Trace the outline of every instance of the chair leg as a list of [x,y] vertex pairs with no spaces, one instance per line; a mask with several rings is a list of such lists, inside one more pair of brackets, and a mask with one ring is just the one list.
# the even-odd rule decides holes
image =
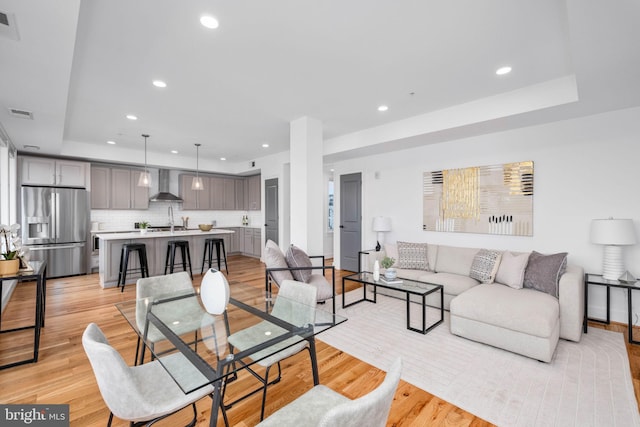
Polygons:
[[[262,421],[264,419],[264,415],[266,402],[266,398],[268,385],[270,385],[269,380],[269,371],[273,365],[269,365],[266,369],[264,381],[264,386],[263,391],[261,411],[261,416],[260,420]],[[278,377],[270,384],[274,384],[280,381],[281,377],[281,367],[280,362],[277,362],[278,372]]]
[[191,262],[190,251],[190,249],[188,245],[186,248],[188,267],[189,265],[189,271],[191,279],[193,280],[192,266]]
[[109,421],[108,419],[107,427],[110,427],[112,423],[113,419],[113,414],[114,413],[110,412]]

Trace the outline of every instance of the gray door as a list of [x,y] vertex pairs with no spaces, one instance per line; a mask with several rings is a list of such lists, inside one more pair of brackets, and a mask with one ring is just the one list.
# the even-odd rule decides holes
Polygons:
[[276,178],[265,180],[265,242],[271,240],[278,244],[279,225],[278,224],[278,179]]
[[340,176],[340,261],[341,269],[358,272],[358,259],[361,248],[361,173],[355,173]]

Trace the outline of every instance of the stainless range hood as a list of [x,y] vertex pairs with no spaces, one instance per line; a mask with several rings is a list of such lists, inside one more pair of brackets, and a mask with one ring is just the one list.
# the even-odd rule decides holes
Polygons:
[[169,173],[170,171],[166,169],[159,169],[159,177],[158,181],[159,185],[159,192],[149,198],[150,202],[184,202],[181,198],[173,194],[169,190],[169,181],[170,177]]

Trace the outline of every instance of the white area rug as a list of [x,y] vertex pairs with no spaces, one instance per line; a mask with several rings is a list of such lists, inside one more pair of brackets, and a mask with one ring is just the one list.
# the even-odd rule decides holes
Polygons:
[[[617,426],[621,427],[640,426],[640,418],[634,394],[623,334],[591,328],[578,344],[560,339],[553,361],[548,364],[452,335],[449,331],[449,314],[445,311],[445,322],[425,335],[407,330],[405,317],[406,305],[403,300],[378,295],[378,304],[363,302],[338,312],[348,317],[348,321],[319,335],[319,339],[385,371],[396,356],[402,356],[404,365],[402,379],[498,426]],[[336,307],[341,307],[342,300],[339,296]],[[416,312],[412,312],[412,319],[419,319]]]

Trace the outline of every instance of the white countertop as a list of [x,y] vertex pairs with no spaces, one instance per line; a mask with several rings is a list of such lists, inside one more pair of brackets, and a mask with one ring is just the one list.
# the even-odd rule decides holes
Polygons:
[[232,234],[236,231],[217,228],[213,228],[212,230],[205,232],[198,229],[194,229],[175,231],[173,233],[169,231],[149,231],[143,235],[140,231],[126,232],[110,232],[104,229],[102,233],[99,233],[95,235],[102,240],[120,240],[139,239],[154,238],[178,236],[206,235],[227,234]]

